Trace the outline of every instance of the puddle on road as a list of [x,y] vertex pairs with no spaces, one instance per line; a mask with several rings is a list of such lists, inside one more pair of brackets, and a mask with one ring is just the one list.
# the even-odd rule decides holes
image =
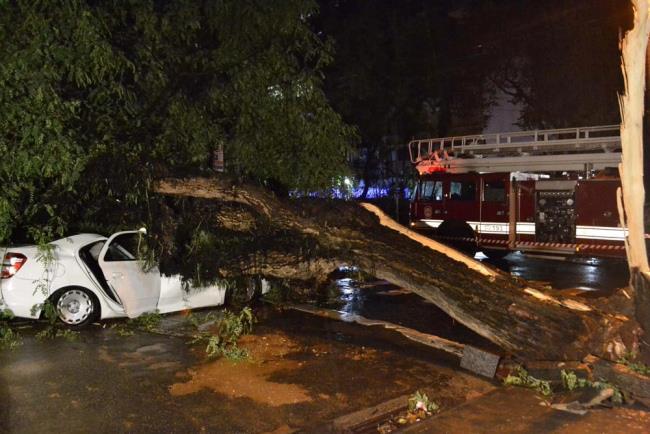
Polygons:
[[581,288],[589,289],[584,292],[590,296],[606,296],[612,293],[615,289],[627,286],[629,278],[629,272],[625,261],[613,259],[580,257],[555,259],[526,255],[519,252],[514,252],[502,259],[495,260],[478,253],[475,258],[513,275],[531,281],[544,281],[559,290]]
[[432,303],[418,295],[383,280],[367,281],[359,281],[350,277],[350,273],[342,271],[334,275],[332,284],[318,295],[315,301],[316,306],[323,308],[336,310],[349,314],[356,314],[369,319],[386,321],[416,330],[420,332],[431,334],[491,351],[499,351],[498,347],[455,320]]
[[208,389],[232,398],[247,397],[259,403],[277,407],[286,404],[294,404],[313,401],[307,390],[296,384],[274,382],[268,378],[279,372],[293,370],[299,368],[303,363],[298,361],[285,358],[290,353],[298,351],[299,347],[293,340],[281,334],[270,334],[259,337],[254,335],[244,336],[238,344],[250,352],[252,360],[235,363],[222,358],[205,364],[188,371],[191,378],[186,382],[173,384],[170,388],[170,393],[175,396],[181,396],[196,393],[203,389]]
[[[431,349],[423,348],[423,355],[418,352],[418,346],[399,337],[392,343],[386,340],[390,334],[385,330],[374,330],[345,323],[331,321],[298,312],[269,310],[253,335],[242,337],[239,345],[252,353],[252,362],[231,362],[224,359],[205,361],[178,372],[176,382],[169,387],[169,395],[183,405],[190,402],[194,409],[197,402],[206,406],[205,411],[221,423],[228,424],[223,420],[247,421],[247,431],[254,432],[280,431],[299,429],[323,427],[333,418],[410,393],[424,387],[445,407],[455,406],[469,398],[486,393],[494,387],[490,382],[458,371],[453,367],[439,364]],[[202,353],[204,347],[196,347],[196,354]]]

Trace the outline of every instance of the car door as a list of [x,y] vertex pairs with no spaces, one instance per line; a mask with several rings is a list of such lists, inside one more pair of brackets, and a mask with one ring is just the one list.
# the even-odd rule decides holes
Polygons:
[[113,234],[104,245],[100,253],[98,262],[108,283],[119,297],[121,301],[127,316],[133,318],[138,316],[145,312],[156,311],[160,295],[160,273],[157,266],[145,271],[143,267],[143,261],[138,259],[138,251],[143,240],[143,233],[139,231],[125,231]]

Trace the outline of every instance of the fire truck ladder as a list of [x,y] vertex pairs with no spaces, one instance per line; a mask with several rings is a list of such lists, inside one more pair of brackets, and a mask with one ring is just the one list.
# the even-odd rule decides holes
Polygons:
[[485,172],[533,172],[599,170],[608,167],[617,167],[621,159],[620,125],[615,125],[527,131],[504,133],[472,135],[430,139],[414,140],[409,143],[409,149],[411,161],[421,174],[442,171],[450,173]]

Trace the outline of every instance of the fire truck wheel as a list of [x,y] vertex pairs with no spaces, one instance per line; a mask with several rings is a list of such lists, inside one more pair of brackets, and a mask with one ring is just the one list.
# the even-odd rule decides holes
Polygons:
[[482,252],[484,255],[491,259],[495,259],[496,260],[501,259],[508,255],[512,251],[508,250],[488,249],[483,249]]
[[472,228],[464,221],[458,221],[448,220],[440,224],[437,231],[440,241],[457,249],[472,257],[477,253],[477,245],[475,239],[475,234]]

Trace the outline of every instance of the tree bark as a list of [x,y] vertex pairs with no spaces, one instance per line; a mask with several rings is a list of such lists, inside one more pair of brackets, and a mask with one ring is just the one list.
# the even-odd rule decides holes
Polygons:
[[650,332],[650,286],[648,276],[650,269],[648,263],[645,240],[644,203],[645,203],[643,155],[643,122],[645,93],[646,55],[650,33],[650,0],[632,0],[634,11],[634,24],[632,29],[627,32],[621,43],[622,61],[622,70],[625,86],[625,93],[619,97],[622,121],[621,126],[622,160],[619,166],[622,187],[617,190],[619,214],[622,226],[629,229],[625,244],[631,279],[630,284],[636,291],[636,317],[646,332]]
[[241,258],[241,270],[274,278],[305,280],[311,276],[320,280],[339,265],[356,265],[365,271],[409,290],[434,303],[453,318],[517,357],[530,360],[578,360],[590,353],[614,360],[625,351],[635,349],[636,323],[625,316],[603,312],[592,306],[551,293],[532,288],[523,281],[494,270],[490,270],[448,247],[441,246],[402,227],[374,208],[372,213],[353,202],[317,200],[280,200],[262,189],[251,186],[233,187],[223,179],[168,180],[158,183],[156,191],[161,194],[240,204],[271,218],[263,224],[274,225],[281,230],[277,233],[293,233],[292,237],[311,240],[312,247],[308,255],[296,253],[283,242],[275,243],[252,261],[248,258]]

